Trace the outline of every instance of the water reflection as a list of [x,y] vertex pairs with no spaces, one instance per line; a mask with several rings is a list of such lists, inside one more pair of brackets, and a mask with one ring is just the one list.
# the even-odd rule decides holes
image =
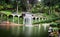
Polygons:
[[[44,27],[40,25],[40,26],[35,27],[33,26],[34,27],[25,26],[21,26],[11,27],[11,31],[12,35],[16,36],[27,37],[44,37],[42,35],[46,36],[47,37],[46,34],[47,36],[47,32],[45,32],[43,28],[44,28]],[[47,31],[47,30],[46,29],[46,31]]]
[[19,26],[17,27],[13,26],[15,27],[11,27],[11,31],[13,35],[19,35],[20,31],[20,27]]
[[25,37],[31,37],[32,31],[32,27],[25,27],[24,33],[25,35]]
[[46,31],[47,27],[50,25],[48,24],[42,24],[43,28],[44,26],[44,31]]

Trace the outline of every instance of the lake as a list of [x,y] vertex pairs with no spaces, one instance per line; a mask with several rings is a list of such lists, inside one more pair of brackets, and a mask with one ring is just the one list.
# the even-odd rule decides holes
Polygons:
[[14,27],[10,27],[8,30],[5,28],[0,28],[0,37],[48,37],[48,26],[45,30],[43,26],[40,26],[42,27],[36,26],[37,27],[33,26],[29,27],[31,26],[12,26]]

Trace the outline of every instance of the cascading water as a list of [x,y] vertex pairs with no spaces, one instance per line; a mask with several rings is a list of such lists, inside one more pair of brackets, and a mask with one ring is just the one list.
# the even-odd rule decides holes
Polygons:
[[32,19],[32,14],[30,14],[26,13],[24,17],[22,18],[24,18],[23,23],[25,26],[32,26],[32,21],[33,17]]

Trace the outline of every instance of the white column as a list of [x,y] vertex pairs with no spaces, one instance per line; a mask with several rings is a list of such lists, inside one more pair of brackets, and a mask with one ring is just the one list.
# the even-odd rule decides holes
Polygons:
[[18,25],[19,23],[19,15],[18,17]]
[[18,25],[19,23],[19,19],[20,15],[18,15]]
[[40,23],[40,19],[39,17],[39,21]]
[[43,17],[42,20],[44,20]]
[[23,17],[23,26],[25,23],[25,17]]
[[37,17],[35,17],[35,21],[37,22]]
[[13,15],[13,22],[14,24],[14,19],[15,15]]

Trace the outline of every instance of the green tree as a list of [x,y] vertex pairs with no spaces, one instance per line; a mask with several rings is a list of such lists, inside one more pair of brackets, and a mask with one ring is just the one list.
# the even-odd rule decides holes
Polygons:
[[19,3],[20,5],[20,0],[10,0],[10,2],[14,7],[15,9],[16,7],[16,11],[18,15]]
[[44,10],[43,6],[44,7],[40,2],[38,3],[34,6],[32,7],[31,12],[34,13],[44,13],[43,9]]
[[58,5],[60,0],[42,0],[42,2],[44,5],[49,7],[49,14],[51,14],[51,10],[52,11],[54,6],[55,6],[57,3]]

